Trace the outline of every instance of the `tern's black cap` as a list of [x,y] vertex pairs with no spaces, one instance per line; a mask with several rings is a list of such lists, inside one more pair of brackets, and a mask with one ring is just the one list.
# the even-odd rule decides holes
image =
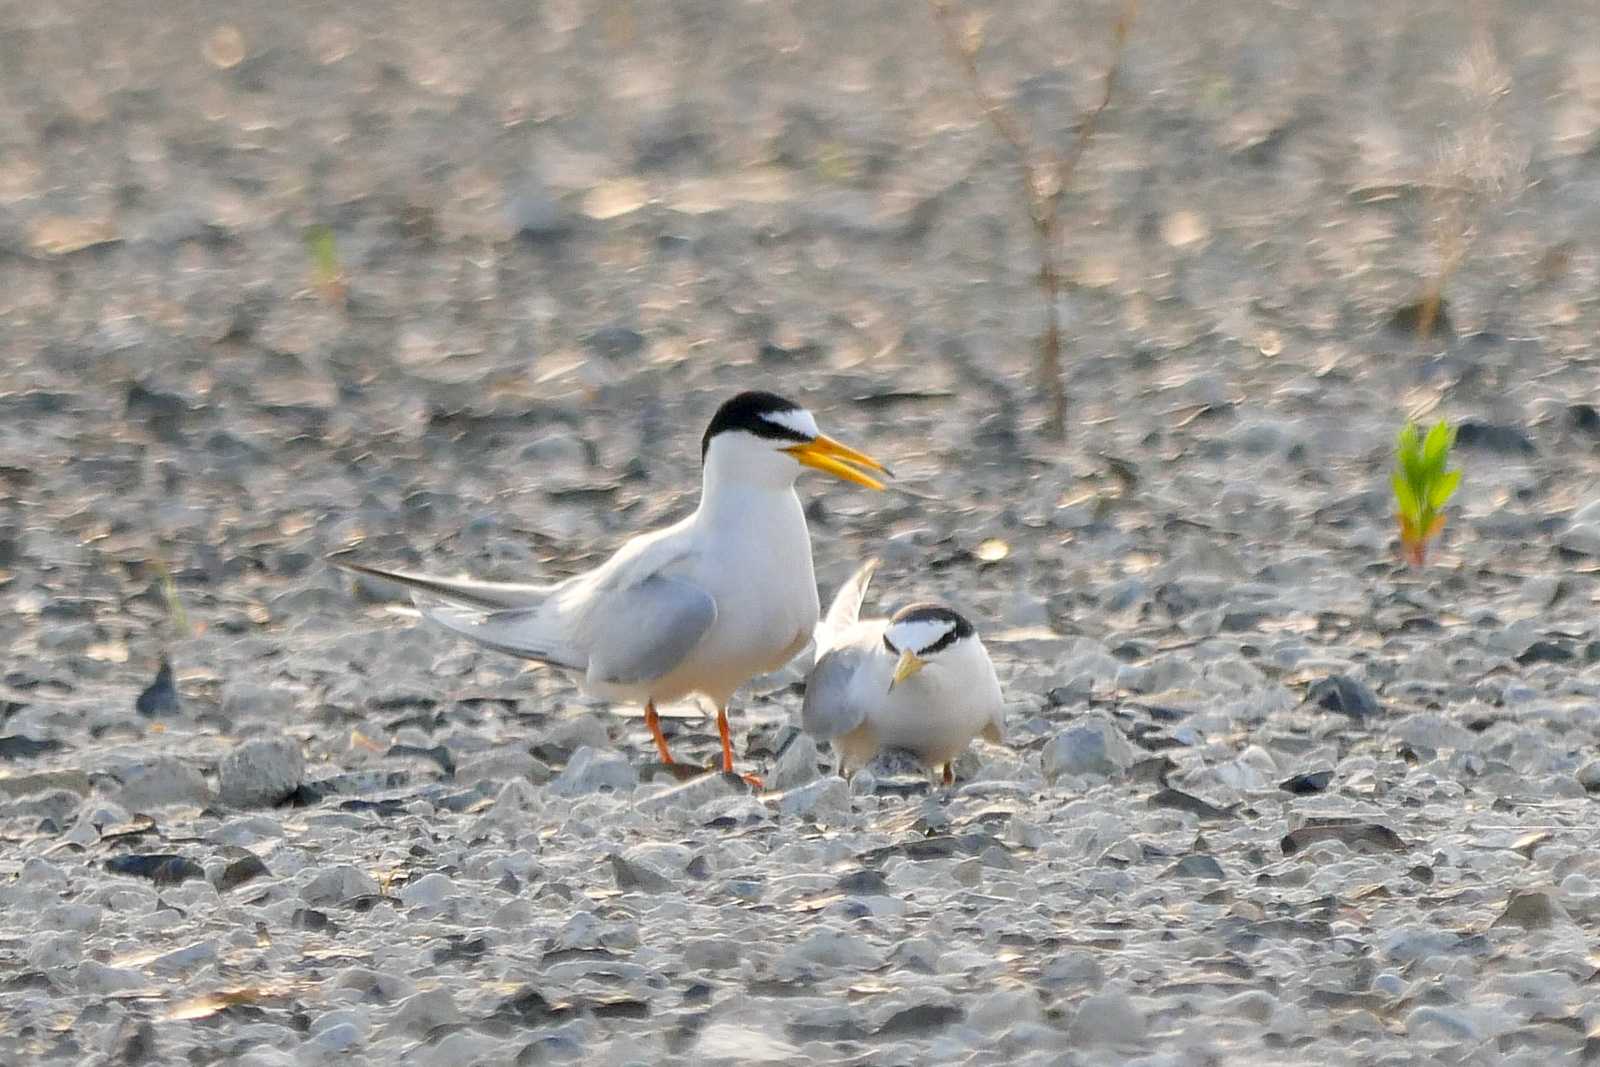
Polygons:
[[745,391],[721,404],[708,426],[702,439],[702,461],[713,438],[724,431],[744,431],[759,437],[805,443],[812,437],[767,416],[804,410],[801,405],[773,393],[761,391]]
[[[932,603],[918,603],[902,608],[890,620],[889,626],[908,623],[926,623],[945,627],[944,632],[925,647],[908,650],[920,656],[931,655],[946,648],[958,640],[972,636],[975,631],[971,623],[961,614],[946,606]],[[886,633],[884,640],[885,646],[895,653],[903,651],[891,644]]]

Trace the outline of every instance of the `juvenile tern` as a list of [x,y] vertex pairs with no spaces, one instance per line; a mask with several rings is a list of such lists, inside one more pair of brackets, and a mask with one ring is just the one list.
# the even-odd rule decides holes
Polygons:
[[551,585],[510,584],[397,572],[336,560],[343,568],[408,586],[425,619],[481,645],[564,670],[592,696],[643,703],[646,721],[664,764],[673,762],[655,705],[698,693],[715,703],[725,773],[734,770],[727,707],[736,689],[750,678],[782,667],[811,640],[818,621],[819,605],[807,525],[794,482],[806,466],[877,491],[885,486],[868,471],[893,476],[883,464],[821,433],[811,413],[796,403],[768,392],[744,392],[721,404],[702,436],[702,491],[697,511],[671,526],[631,538],[598,568]]
[[942,604],[920,603],[904,607],[890,618],[859,620],[859,612],[878,561],[870,559],[840,588],[817,635],[817,660],[807,680],[801,727],[817,738],[831,741],[840,755],[841,770],[849,774],[866,763],[883,747],[909,750],[930,767],[942,767],[944,783],[953,782],[952,762],[976,736],[999,743],[1003,736],[1003,698],[991,659],[972,625],[964,616]]

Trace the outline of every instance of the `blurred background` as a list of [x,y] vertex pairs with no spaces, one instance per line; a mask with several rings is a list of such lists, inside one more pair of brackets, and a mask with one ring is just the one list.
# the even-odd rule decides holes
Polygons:
[[[0,422],[3,565],[34,574],[32,588],[93,590],[107,564],[139,577],[155,548],[185,586],[231,581],[243,626],[304,608],[304,598],[274,609],[248,583],[307,576],[320,554],[364,535],[377,556],[440,549],[490,574],[563,552],[571,566],[627,529],[682,512],[694,490],[699,432],[717,400],[740,387],[771,387],[813,405],[830,431],[903,463],[911,489],[1003,507],[998,527],[1048,523],[1061,507],[1144,477],[1142,504],[1226,526],[1219,486],[1244,462],[1316,497],[1248,511],[1252,537],[1315,539],[1328,528],[1370,527],[1361,550],[1382,554],[1387,520],[1382,483],[1394,427],[1412,411],[1477,419],[1516,458],[1544,431],[1590,449],[1600,421],[1580,408],[1593,381],[1600,215],[1600,19],[1592,2],[1147,3],[1127,40],[1118,89],[1063,201],[1064,355],[1070,422],[1064,445],[1039,436],[1037,258],[1013,152],[989,127],[922,3],[622,2],[24,4],[0,6]],[[956,4],[980,44],[981,75],[1045,150],[1063,150],[1100,91],[1119,2]],[[1127,538],[1065,548],[1049,539],[1023,566],[1051,570],[1127,554]],[[904,498],[856,529],[889,538],[930,521]],[[1466,508],[1503,509],[1519,489],[1469,477]],[[1436,281],[1444,298],[1435,336],[1415,337],[1415,304]],[[859,553],[819,548],[819,567],[836,581]],[[844,526],[868,505],[829,486]],[[1330,501],[1335,468],[1357,479]]]

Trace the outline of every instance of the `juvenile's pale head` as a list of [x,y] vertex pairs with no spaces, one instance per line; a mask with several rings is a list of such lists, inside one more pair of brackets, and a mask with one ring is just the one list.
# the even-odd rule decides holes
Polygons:
[[869,488],[881,490],[884,484],[864,471],[890,472],[881,463],[822,434],[811,413],[800,405],[770,392],[752,391],[741,393],[722,404],[708,425],[702,440],[702,459],[708,478],[782,487],[793,483],[803,467],[811,467]]
[[976,640],[976,633],[971,623],[958,612],[939,604],[921,603],[903,608],[892,617],[884,632],[883,641],[887,649],[898,657],[890,688],[929,666],[957,655]]

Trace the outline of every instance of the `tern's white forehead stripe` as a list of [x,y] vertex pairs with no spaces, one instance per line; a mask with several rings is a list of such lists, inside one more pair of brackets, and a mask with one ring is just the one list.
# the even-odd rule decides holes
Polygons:
[[760,413],[760,418],[792,432],[810,438],[818,437],[820,432],[811,413],[805,409],[795,408]]
[[954,621],[947,619],[915,620],[891,624],[885,631],[885,635],[895,648],[904,651],[918,652],[929,647],[951,632],[955,627]]

